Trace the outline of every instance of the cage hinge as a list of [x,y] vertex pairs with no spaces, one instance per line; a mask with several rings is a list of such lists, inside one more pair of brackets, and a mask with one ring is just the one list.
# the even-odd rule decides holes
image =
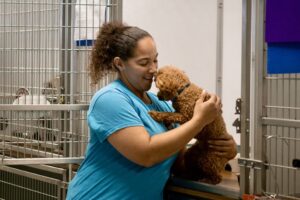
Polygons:
[[236,133],[241,133],[241,115],[240,117],[241,113],[241,98],[237,98],[239,99],[236,99],[235,114],[238,115],[239,115],[239,117],[235,119],[235,120],[232,125],[235,127],[236,127]]

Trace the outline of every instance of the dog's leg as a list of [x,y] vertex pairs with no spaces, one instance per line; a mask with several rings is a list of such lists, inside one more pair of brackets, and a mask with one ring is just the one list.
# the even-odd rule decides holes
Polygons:
[[187,118],[183,115],[179,113],[168,112],[164,112],[150,111],[149,114],[153,119],[159,122],[162,122],[168,124],[174,123],[178,123],[182,124],[187,121]]
[[221,182],[222,180],[222,176],[219,174],[206,174],[205,173],[204,178],[203,178],[198,181],[202,182],[215,185]]

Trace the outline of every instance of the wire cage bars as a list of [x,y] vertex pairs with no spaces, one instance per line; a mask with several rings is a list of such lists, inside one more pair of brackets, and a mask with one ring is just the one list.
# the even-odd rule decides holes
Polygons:
[[243,3],[244,20],[243,18],[243,40],[242,98],[241,121],[242,125],[241,146],[241,157],[239,161],[241,168],[241,194],[248,193],[259,194],[272,199],[300,199],[300,168],[294,165],[296,160],[300,158],[300,88],[300,74],[267,74],[267,53],[268,49],[264,39],[265,21],[265,0],[261,0],[249,1],[245,0]]
[[0,170],[0,198],[9,199],[20,199],[15,195],[24,193],[22,199],[64,199],[65,195],[66,184],[72,177],[74,165],[69,164],[81,162],[89,137],[86,121],[86,116],[89,102],[94,92],[116,78],[115,74],[109,74],[105,77],[95,86],[91,87],[87,69],[89,62],[89,55],[93,42],[102,23],[114,20],[121,20],[122,0],[0,0],[0,155],[1,159]]
[[292,196],[297,196],[300,200],[300,169],[293,165],[293,161],[296,159],[300,159],[300,92],[300,74],[288,74],[284,75],[270,75],[264,77],[267,87],[267,104],[264,106],[267,114],[263,119],[264,126],[266,126],[263,138],[265,140],[266,164],[267,169],[266,174],[266,191],[271,193]]

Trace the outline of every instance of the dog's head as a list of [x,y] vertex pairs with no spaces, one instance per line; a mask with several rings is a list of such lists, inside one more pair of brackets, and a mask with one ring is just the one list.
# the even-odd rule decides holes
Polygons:
[[155,81],[156,86],[159,90],[157,94],[157,95],[160,100],[171,100],[175,98],[178,94],[178,90],[179,90],[185,86],[186,84],[190,83],[190,82],[187,75],[181,70],[173,66],[164,66],[159,69],[156,76]]

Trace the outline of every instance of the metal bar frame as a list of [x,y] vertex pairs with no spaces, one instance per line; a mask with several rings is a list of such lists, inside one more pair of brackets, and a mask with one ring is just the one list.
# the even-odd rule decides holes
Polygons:
[[2,165],[36,165],[55,164],[79,164],[83,161],[84,157],[69,157],[67,158],[16,158],[2,159],[0,163],[0,167]]
[[300,126],[299,114],[299,95],[297,95],[297,85],[299,88],[299,79],[298,75],[289,74],[279,75],[267,75],[267,45],[265,41],[265,26],[266,0],[255,0],[251,1],[245,0],[243,3],[243,26],[242,67],[242,98],[241,121],[241,155],[239,162],[241,169],[241,193],[266,195],[267,197],[276,196],[292,199],[300,199],[296,194],[299,190],[298,184],[299,169],[292,166],[291,161],[299,156],[299,149],[296,147],[300,140],[298,135]]
[[262,117],[262,124],[265,125],[278,126],[289,127],[300,128],[300,120],[286,119],[266,117]]
[[[242,79],[241,88],[241,117],[240,115],[241,121],[241,137],[240,158],[249,158],[250,154],[250,149],[249,145],[250,145],[249,131],[250,105],[249,107],[250,99],[250,78],[249,73],[250,75],[251,57],[251,11],[252,13],[251,1],[247,0],[243,0],[242,5],[242,57],[241,62],[242,60],[241,81]],[[249,181],[250,169],[244,165],[240,165],[240,185],[241,195],[249,192]]]
[[242,98],[241,121],[241,157],[239,162],[241,167],[241,194],[261,194],[266,188],[266,174],[265,167],[256,167],[250,163],[251,168],[246,162],[248,159],[262,163],[266,160],[264,153],[265,153],[265,142],[263,134],[266,130],[266,128],[262,123],[261,117],[266,115],[265,111],[262,106],[266,104],[267,97],[266,94],[266,84],[264,83],[265,71],[264,38],[264,26],[265,0],[257,0],[251,1],[245,0],[243,3],[243,27],[242,68]]
[[222,0],[218,0],[217,3],[217,36],[216,41],[217,39],[216,46],[217,44],[216,51],[216,94],[221,98],[222,98],[222,94],[223,74],[223,31],[224,5],[224,1]]
[[[256,0],[252,2],[253,9],[252,15],[254,19],[254,24],[252,28],[253,32],[252,37],[253,45],[252,50],[253,54],[252,55],[251,76],[251,80],[250,85],[252,86],[250,92],[250,138],[251,136],[250,143],[252,159],[259,160],[266,162],[266,154],[265,156],[266,148],[265,150],[266,144],[264,138],[264,133],[266,133],[266,126],[262,126],[261,117],[266,116],[266,112],[262,105],[266,105],[267,99],[267,92],[266,83],[264,79],[266,75],[265,67],[266,65],[264,52],[265,46],[264,38],[265,28],[265,0]],[[266,168],[257,169],[253,168],[253,175],[251,179],[252,183],[251,190],[250,192],[254,194],[261,194],[266,191]]]
[[89,105],[87,104],[60,104],[42,105],[37,105],[39,104],[33,105],[25,105],[27,106],[21,105],[4,104],[0,104],[0,110],[5,111],[73,111],[88,110]]

